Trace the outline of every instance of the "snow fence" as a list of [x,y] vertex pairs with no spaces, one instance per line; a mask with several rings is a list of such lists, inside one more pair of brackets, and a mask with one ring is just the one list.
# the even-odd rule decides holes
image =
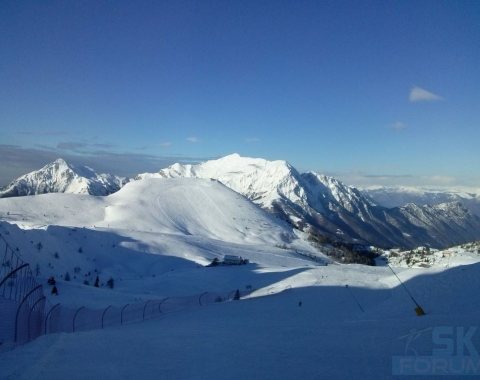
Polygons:
[[0,251],[1,255],[0,274],[0,349],[26,343],[41,335],[51,333],[84,331],[122,325],[157,318],[167,313],[171,313],[206,305],[238,299],[251,293],[251,289],[246,291],[236,290],[225,292],[205,292],[191,296],[169,297],[148,300],[143,302],[120,305],[109,305],[101,309],[96,309],[85,307],[72,308],[59,304],[51,304],[45,297],[42,285],[37,283],[28,263],[22,260],[17,251],[10,246],[5,238],[0,233]]
[[43,291],[43,286],[37,283],[31,271],[29,264],[22,259],[17,251],[10,246],[2,234],[0,234],[0,336],[0,348],[3,343],[8,342],[24,343],[36,338],[42,333],[42,326],[46,301]]

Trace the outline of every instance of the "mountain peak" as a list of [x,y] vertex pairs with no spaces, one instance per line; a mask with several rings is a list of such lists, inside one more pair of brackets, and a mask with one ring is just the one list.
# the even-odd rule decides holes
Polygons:
[[269,160],[262,158],[251,157],[247,156],[243,156],[237,153],[233,153],[219,158],[215,160],[209,160],[212,161],[216,162],[223,161],[229,161],[247,163],[256,163],[269,164],[286,165],[291,166],[284,160]]
[[52,162],[53,163],[47,164],[50,165],[55,165],[53,164],[64,165],[69,166],[69,165],[66,160],[65,160],[62,158],[57,158],[57,159]]
[[216,179],[237,192],[242,194],[253,200],[262,207],[271,208],[276,200],[287,194],[298,198],[297,192],[299,175],[296,170],[285,161],[281,160],[275,161],[269,161],[262,158],[241,157],[238,153],[234,153],[215,160],[210,160],[200,164],[194,165],[184,165],[177,163],[167,168],[160,170],[159,175],[162,177],[172,178],[179,177],[192,177]]
[[229,154],[225,156],[218,158],[221,159],[235,159],[242,158],[242,156],[238,153],[231,153],[233,154]]
[[60,192],[67,193],[87,194],[96,195],[106,195],[118,191],[126,181],[126,179],[108,174],[99,174],[89,167],[83,166],[75,167],[62,158],[57,158],[56,160],[44,166],[40,169],[24,175],[11,182],[3,191],[0,191],[0,198]]

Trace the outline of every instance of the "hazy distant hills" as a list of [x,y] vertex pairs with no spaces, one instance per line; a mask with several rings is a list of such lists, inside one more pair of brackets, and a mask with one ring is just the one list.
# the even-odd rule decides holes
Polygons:
[[471,211],[478,216],[480,216],[480,189],[463,191],[457,190],[440,190],[424,188],[400,187],[380,187],[375,187],[362,189],[362,192],[367,195],[376,203],[385,207],[397,207],[412,203],[419,205],[426,205],[424,204],[435,205],[450,202],[460,202]]

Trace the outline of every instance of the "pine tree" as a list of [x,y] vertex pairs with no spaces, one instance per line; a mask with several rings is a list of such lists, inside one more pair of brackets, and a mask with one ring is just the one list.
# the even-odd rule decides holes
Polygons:
[[94,285],[94,287],[97,287],[98,289],[99,285],[99,278],[97,275]]
[[233,300],[240,300],[240,293],[238,289],[237,289],[233,298]]
[[111,289],[115,288],[114,287],[114,282],[113,278],[110,278],[107,282],[107,286]]
[[215,257],[210,264],[206,265],[209,267],[212,267],[220,265],[219,264],[219,259],[216,257]]
[[67,273],[66,271],[65,278],[64,277],[65,281],[70,281],[71,279],[68,271]]

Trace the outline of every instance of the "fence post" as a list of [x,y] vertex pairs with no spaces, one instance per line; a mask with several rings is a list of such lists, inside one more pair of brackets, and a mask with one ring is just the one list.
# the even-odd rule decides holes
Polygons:
[[395,272],[391,266],[387,263],[387,265],[391,271],[392,272],[403,287],[406,292],[416,306],[415,311],[417,315],[417,316],[421,316],[425,315],[425,313],[423,309],[416,300],[406,286]]
[[25,295],[17,309],[15,321],[15,333],[14,340],[15,344],[17,342],[18,332],[17,333],[18,325],[18,318],[20,311],[20,310],[27,298],[37,290],[43,287],[41,286],[43,285],[38,285]]
[[85,308],[86,307],[82,306],[75,312],[73,319],[73,327],[72,332],[75,332],[75,321],[78,314],[81,310]]
[[123,323],[123,313],[125,309],[130,305],[128,304],[126,304],[121,310],[121,326]]
[[107,308],[103,311],[101,319],[101,327],[103,330],[104,326],[104,317],[106,313],[108,310],[109,309],[113,306],[109,305],[110,306],[106,307]]
[[168,297],[164,298],[159,304],[159,312],[162,313],[161,309],[161,305],[170,298]]
[[351,289],[347,283],[345,286],[345,287],[349,292],[352,297],[355,301],[359,308],[362,312],[366,312],[365,311],[356,297]]
[[201,300],[204,295],[208,294],[208,292],[203,292],[205,293],[200,294],[199,299],[199,305],[202,306]]
[[15,275],[15,273],[28,266],[30,264],[24,264],[20,266],[13,270],[6,276],[0,282],[0,288],[8,279],[9,278]]
[[142,320],[145,320],[145,317],[146,309],[149,303],[153,301],[150,300],[146,301],[146,302],[143,309],[143,316]]
[[[28,341],[30,341],[30,323],[31,315],[36,305],[41,301],[46,299],[46,297],[44,296],[40,298],[39,298],[33,305],[30,310],[28,318]],[[40,332],[41,334],[41,331]]]
[[45,319],[45,336],[47,333],[47,327],[48,319],[50,316],[53,310],[59,306],[60,306],[60,303],[58,303],[52,307],[47,313]]

